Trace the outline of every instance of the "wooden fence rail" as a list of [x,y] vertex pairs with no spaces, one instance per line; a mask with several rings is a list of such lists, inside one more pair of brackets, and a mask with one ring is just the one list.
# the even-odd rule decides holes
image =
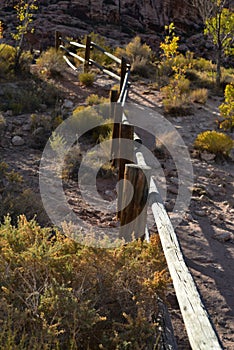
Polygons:
[[[161,198],[150,167],[146,164],[143,153],[141,151],[141,139],[134,131],[134,126],[130,124],[124,111],[125,103],[127,99],[129,87],[130,66],[123,57],[121,60],[109,53],[98,45],[94,43],[87,36],[86,45],[69,42],[69,44],[85,49],[85,57],[82,62],[87,66],[91,64],[96,66],[104,72],[111,76],[106,69],[96,62],[90,59],[90,49],[94,47],[121,65],[121,73],[118,77],[120,84],[120,94],[116,91],[111,94],[111,102],[115,102],[111,107],[111,111],[114,115],[114,125],[112,137],[118,142],[113,142],[111,153],[114,160],[113,164],[118,165],[119,169],[119,180],[123,180],[118,195],[118,202],[117,213],[120,220],[120,235],[127,239],[127,241],[131,240],[133,234],[139,237],[147,233],[146,220],[147,205],[151,206],[170,274],[172,279],[175,291],[192,350],[221,350],[223,348],[201,299],[200,295],[190,272],[185,263],[183,255],[176,235]],[[128,139],[132,145],[128,150],[129,154],[128,159],[135,159],[135,164],[133,164],[126,159],[121,159],[121,153],[126,155],[126,151],[123,153],[121,139]],[[62,49],[75,58],[79,59],[76,54],[71,54],[70,50],[66,49],[61,43],[63,39],[60,34],[56,33],[55,47]],[[129,180],[134,187],[134,193],[130,204],[128,203],[129,185]],[[169,345],[166,349],[174,350],[177,345]],[[71,67],[74,66],[65,55],[65,60]],[[115,73],[111,72],[115,75],[111,77],[116,78]],[[170,340],[170,344],[174,343]]]

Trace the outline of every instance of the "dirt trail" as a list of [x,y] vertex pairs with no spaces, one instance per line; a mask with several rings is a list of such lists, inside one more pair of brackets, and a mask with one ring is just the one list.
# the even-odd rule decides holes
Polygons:
[[[195,280],[211,319],[226,350],[234,350],[234,238],[234,161],[218,164],[211,160],[200,159],[192,149],[192,145],[197,134],[202,131],[215,127],[215,118],[218,112],[217,108],[220,103],[219,98],[211,98],[204,107],[195,106],[193,115],[182,117],[168,118],[181,135],[190,152],[194,171],[194,190],[190,206],[181,225],[175,229],[184,254],[186,262]],[[38,193],[38,171],[41,151],[33,150],[28,146],[10,146],[0,148],[1,159],[7,161],[13,168],[22,173],[28,186],[32,187],[34,191]],[[83,103],[84,99],[91,93],[99,93],[108,97],[108,90],[112,82],[105,80],[105,88],[100,89],[104,78],[100,76],[94,87],[89,89],[82,88],[78,83],[74,82],[74,76],[69,73],[61,83],[67,94],[67,98],[72,100],[74,104]],[[129,101],[147,106],[161,113],[161,98],[158,91],[148,88],[146,84],[134,84],[134,93],[129,93]],[[178,343],[179,349],[184,350],[190,349],[173,288],[168,293],[169,308]],[[99,221],[103,221],[103,214],[93,215],[80,200],[75,198],[75,193],[72,189],[73,183],[67,187],[67,193],[70,197],[70,203],[77,212],[81,212],[83,219],[87,218],[91,225],[95,226]],[[111,184],[104,181],[100,188],[103,195],[109,196],[114,191]],[[175,186],[173,173],[169,169],[167,179],[171,188]],[[167,200],[166,206],[170,215],[173,196]],[[160,161],[164,168],[167,169],[169,160],[162,157]],[[104,218],[111,223],[113,219],[112,215],[105,214]],[[25,119],[30,118],[26,114]]]

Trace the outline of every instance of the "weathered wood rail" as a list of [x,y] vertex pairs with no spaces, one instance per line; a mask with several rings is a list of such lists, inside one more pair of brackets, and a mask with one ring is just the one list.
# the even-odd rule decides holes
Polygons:
[[[130,66],[124,59],[120,59],[107,52],[102,48],[87,38],[86,45],[72,42],[67,42],[70,45],[85,49],[85,59],[69,51],[61,43],[67,41],[58,33],[56,33],[56,47],[65,50],[65,52],[84,63],[84,68],[90,65],[94,65],[100,69],[105,73],[120,82],[120,92],[112,92],[111,97],[111,102],[116,102],[112,111],[114,114],[114,119],[113,138],[119,140],[111,150],[112,158],[116,161],[112,162],[119,167],[119,180],[123,180],[122,186],[119,190],[117,214],[120,220],[120,236],[124,236],[128,242],[132,237],[132,233],[143,236],[147,231],[146,222],[146,203],[151,206],[153,214],[175,291],[192,350],[219,350],[223,349],[221,342],[213,326],[191,274],[185,262],[178,240],[171,222],[165,208],[156,183],[152,176],[150,167],[146,164],[143,153],[141,151],[141,138],[135,133],[133,125],[129,123],[126,115],[124,112],[124,106],[127,99],[129,88]],[[114,60],[116,63],[121,64],[121,74],[119,77],[114,73],[107,70],[96,62],[90,59],[90,50],[92,46]],[[132,143],[132,147],[129,148],[129,160],[135,159],[135,164],[125,159],[121,159],[121,139],[129,139]],[[129,181],[135,186],[134,190],[133,201],[129,205],[125,206],[128,201],[128,191],[127,182]],[[165,349],[173,349],[177,348],[173,341],[167,341],[170,343]],[[71,68],[78,70],[65,55],[64,58]],[[127,225],[127,232],[124,230]],[[119,210],[120,207],[124,209]]]

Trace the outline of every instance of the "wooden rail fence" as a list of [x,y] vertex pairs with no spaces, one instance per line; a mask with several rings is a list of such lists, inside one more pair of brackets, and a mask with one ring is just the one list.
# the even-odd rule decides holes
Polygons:
[[[85,71],[92,64],[108,75],[120,82],[120,92],[114,91],[111,92],[111,102],[116,102],[111,106],[114,117],[114,124],[112,138],[119,142],[113,142],[111,153],[114,165],[118,166],[119,172],[119,178],[121,185],[118,192],[118,201],[117,214],[120,221],[120,236],[125,238],[126,241],[130,241],[133,233],[136,237],[141,237],[148,232],[146,225],[147,209],[147,205],[151,205],[152,210],[171,277],[191,347],[194,350],[219,350],[223,349],[222,345],[214,328],[207,312],[201,300],[200,295],[190,272],[185,262],[178,240],[171,222],[166,211],[155,181],[152,176],[152,169],[146,164],[143,153],[141,151],[141,138],[135,133],[133,125],[129,123],[126,115],[124,112],[124,106],[127,99],[129,88],[130,66],[124,58],[120,59],[107,52],[98,45],[92,42],[89,36],[87,36],[86,45],[65,40],[58,31],[56,34],[55,47],[63,50],[69,55],[83,63]],[[121,65],[121,74],[120,76],[106,69],[96,62],[90,59],[90,51],[93,47],[98,50]],[[85,54],[83,58],[68,50],[62,43],[76,46],[76,47],[85,49]],[[135,159],[135,163],[126,160],[126,149],[124,150],[125,158],[121,157],[123,153],[121,140],[126,139],[131,141],[132,146],[127,150],[129,160]],[[130,204],[128,199],[129,195],[129,180],[134,187],[134,193]],[[65,54],[64,58],[70,67],[75,70],[77,69]],[[169,345],[166,349],[175,349],[175,345]]]

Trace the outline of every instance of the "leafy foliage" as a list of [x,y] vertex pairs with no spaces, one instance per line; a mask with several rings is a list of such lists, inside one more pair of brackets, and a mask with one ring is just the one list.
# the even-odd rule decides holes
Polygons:
[[163,57],[167,60],[174,57],[178,54],[178,45],[179,37],[175,35],[175,31],[174,33],[175,28],[174,23],[170,23],[167,27],[166,25],[165,28],[168,32],[168,34],[160,45],[160,47],[163,51]]
[[234,53],[234,49],[232,45],[233,41],[234,31],[234,13],[228,9],[226,8],[221,8],[217,11],[216,16],[210,18],[206,20],[206,26],[204,32],[206,34],[211,36],[216,47],[219,47],[220,43],[222,45],[222,49],[224,53],[228,55],[232,55]]
[[221,115],[224,119],[225,120],[221,122],[220,127],[225,130],[232,129],[234,128],[234,85],[232,84],[228,84],[225,89],[225,101],[219,107],[220,113]]
[[152,348],[156,338],[161,338],[158,323],[154,321],[157,317],[157,296],[163,297],[168,281],[164,257],[157,236],[152,236],[150,244],[137,241],[113,250],[83,247],[75,241],[58,232],[52,237],[49,229],[41,229],[34,221],[28,222],[25,217],[21,216],[18,221],[18,227],[11,226],[9,217],[5,217],[5,223],[0,226],[0,244],[1,248],[0,261],[0,321],[1,325],[0,348],[3,349],[7,344],[10,349],[85,349],[126,349],[130,350]]
[[221,76],[221,66],[222,58],[223,54],[230,55],[234,53],[233,45],[234,29],[234,12],[224,7],[225,5],[225,1],[216,0],[214,1],[215,5],[215,9],[214,14],[206,19],[205,24],[205,28],[204,33],[211,36],[217,52],[216,57],[216,62],[217,66],[216,73],[216,83],[218,87],[220,86]]
[[217,155],[218,156],[228,156],[228,155],[233,147],[234,144],[232,138],[225,134],[220,132],[217,132],[213,130],[214,131],[206,131],[199,134],[198,135],[195,141],[194,146],[198,149],[204,151],[204,150]]
[[37,0],[19,0],[14,7],[16,11],[16,15],[18,20],[18,24],[16,28],[16,33],[12,33],[12,36],[16,42],[15,68],[16,71],[19,66],[19,62],[21,55],[23,51],[23,45],[24,35],[29,31],[33,32],[33,28],[29,29],[30,25],[31,24],[33,20],[33,16],[34,12],[38,9],[37,2]]

